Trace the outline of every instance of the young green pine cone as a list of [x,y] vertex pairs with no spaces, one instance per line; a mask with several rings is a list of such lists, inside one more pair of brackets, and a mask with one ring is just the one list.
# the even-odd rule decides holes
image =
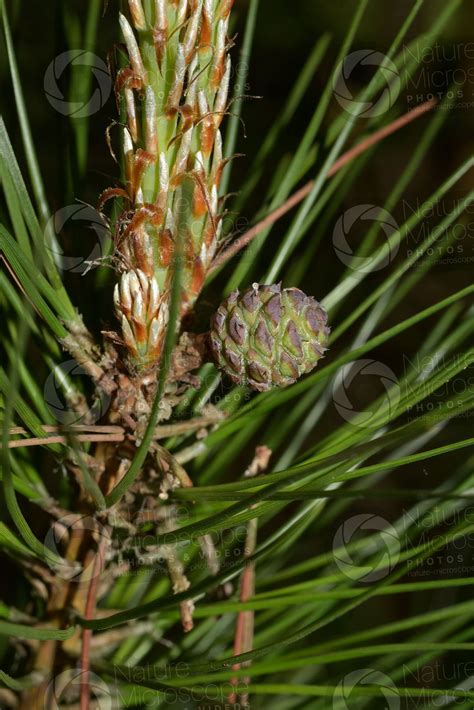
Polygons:
[[168,320],[168,307],[161,294],[155,278],[146,276],[140,269],[129,271],[122,274],[120,283],[115,286],[114,295],[114,302],[116,314],[121,323],[124,343],[134,362],[141,369],[147,369],[160,358]]
[[296,288],[281,289],[281,285],[262,286],[254,284],[242,294],[237,291],[233,293],[222,303],[211,322],[210,341],[212,350],[218,366],[236,383],[249,386],[260,391],[292,384],[300,377],[313,369],[325,352],[330,330],[327,325],[327,313],[315,300]]

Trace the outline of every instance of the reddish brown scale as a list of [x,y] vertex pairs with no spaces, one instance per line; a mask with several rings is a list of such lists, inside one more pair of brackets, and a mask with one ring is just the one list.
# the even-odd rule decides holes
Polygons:
[[204,11],[201,28],[200,43],[201,47],[207,47],[211,45],[212,39],[212,26],[207,15]]
[[120,309],[122,314],[129,320],[131,319],[131,309],[122,302],[121,303]]
[[129,225],[134,213],[133,211],[125,209],[120,214],[116,222],[115,228],[114,241],[117,248],[121,248],[124,242],[124,235],[128,226]]
[[147,204],[133,213],[133,215],[127,227],[123,233],[122,238],[124,239],[128,238],[131,233],[136,231],[146,222],[152,223],[155,227],[160,225],[163,220],[163,213],[152,204]]
[[216,238],[216,233],[219,221],[219,219],[217,219],[210,214],[209,215],[209,220],[206,226],[203,237],[204,243],[207,249],[213,244]]
[[124,164],[126,180],[126,188],[130,196],[130,200],[133,201],[134,199],[133,185],[134,165],[135,157],[132,149],[125,153],[124,158]]
[[122,261],[126,271],[133,270],[133,261],[132,257],[128,243],[123,245],[123,243],[117,247],[117,248],[122,258]]
[[208,114],[202,119],[201,138],[201,149],[205,157],[209,156],[213,150],[216,132],[216,129],[212,115],[213,114]]
[[179,107],[177,103],[173,103],[168,100],[167,104],[165,108],[165,112],[166,118],[170,119],[174,117],[175,117],[178,112]]
[[131,67],[127,67],[120,70],[117,74],[115,82],[115,88],[117,92],[121,92],[124,88],[131,89],[139,90],[142,88],[143,82],[141,77],[135,73],[133,71]]
[[212,74],[210,81],[211,86],[215,89],[218,89],[225,72],[225,61],[224,59],[225,55],[223,54],[220,60]]
[[146,210],[149,218],[148,221],[153,227],[158,228],[162,226],[164,219],[164,215],[163,211],[151,203],[147,203],[142,209]]
[[154,267],[152,259],[151,261],[143,246],[143,226],[130,234],[130,244],[133,251],[135,262],[135,266],[148,276],[151,277],[154,273]]
[[161,267],[165,268],[170,265],[174,247],[174,244],[170,230],[164,229],[159,232],[158,237],[158,252]]
[[146,29],[146,21],[144,17],[143,9],[141,4],[141,0],[129,0],[129,8],[132,19],[134,25],[137,30],[142,30]]
[[207,209],[207,201],[201,185],[197,184],[194,189],[193,200],[193,214],[196,218],[200,218],[206,213]]
[[161,70],[163,59],[165,55],[166,47],[168,39],[168,34],[167,29],[155,27],[153,30],[152,34],[155,47],[155,52],[158,66]]
[[204,211],[211,213],[211,208],[209,194],[205,183],[203,177],[203,171],[194,170],[190,175],[195,182],[196,183],[195,190],[199,190],[200,195],[206,206],[206,210]]
[[200,258],[196,256],[193,268],[191,281],[190,288],[192,294],[195,295],[199,294],[204,284],[205,277],[206,273],[204,267]]
[[184,240],[185,248],[185,255],[184,253],[185,261],[185,266],[190,269],[192,269],[195,261],[196,256],[193,242],[191,238]]
[[186,175],[186,173],[180,173],[177,175],[173,176],[170,180],[170,186],[172,189],[176,189],[182,182],[184,178]]
[[216,187],[219,187],[222,177],[223,171],[227,162],[230,162],[227,160],[223,160],[221,161],[220,161],[217,167],[212,176],[212,183],[216,185]]
[[195,121],[195,116],[194,111],[191,105],[185,104],[179,108],[179,112],[183,120],[182,121],[181,128],[182,134],[186,132],[194,125]]
[[218,17],[221,18],[226,19],[230,13],[233,5],[234,4],[234,0],[222,0],[221,6],[219,8],[218,13]]
[[[202,216],[205,212],[210,212],[210,202],[209,197],[201,171],[195,170],[190,174],[196,184],[194,189],[193,198],[193,214],[198,217]],[[201,202],[204,202],[204,209],[201,209]]]
[[146,343],[148,334],[147,335],[147,330],[146,325],[142,322],[136,319],[132,315],[132,320],[134,327],[134,332],[135,338],[138,343]]
[[167,101],[165,109],[165,113],[168,118],[175,116],[178,111],[180,102],[183,92],[184,83],[184,79],[181,79],[170,91]]
[[126,97],[128,117],[128,129],[132,139],[136,143],[138,140],[138,134],[139,128],[138,123],[136,117],[136,109],[134,105],[134,97]]
[[138,148],[134,156],[134,160],[133,175],[131,187],[133,198],[135,201],[145,170],[149,165],[153,165],[156,161],[156,156],[140,148]]
[[100,194],[99,199],[97,205],[97,209],[100,213],[103,207],[108,200],[119,197],[129,200],[129,196],[125,189],[121,188],[108,188]]
[[[164,287],[165,292],[168,293],[170,292],[172,287],[173,277],[172,270],[168,270],[166,273]],[[185,298],[185,294],[182,290],[182,298],[184,299]]]
[[[228,104],[224,111],[217,111],[213,112],[213,117],[214,127],[216,131],[220,128],[221,125],[225,115],[229,112],[229,105],[231,104]],[[243,154],[236,154],[232,157],[237,157]],[[231,160],[234,158],[230,158],[227,160]]]

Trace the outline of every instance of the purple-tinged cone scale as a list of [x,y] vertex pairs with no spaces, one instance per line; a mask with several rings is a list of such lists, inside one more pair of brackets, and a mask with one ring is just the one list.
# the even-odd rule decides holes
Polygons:
[[296,288],[282,289],[280,285],[254,285],[243,293],[235,291],[222,303],[211,321],[210,342],[216,363],[235,383],[248,386],[259,391],[267,391],[274,387],[288,386],[313,369],[324,355],[330,332],[325,311],[317,301]]

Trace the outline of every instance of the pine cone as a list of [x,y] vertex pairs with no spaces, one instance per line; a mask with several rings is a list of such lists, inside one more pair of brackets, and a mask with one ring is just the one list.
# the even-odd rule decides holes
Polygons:
[[237,290],[223,302],[212,319],[210,335],[211,348],[218,366],[236,383],[248,385],[257,390],[263,391],[292,384],[301,376],[311,371],[323,355],[330,331],[327,325],[327,314],[315,300],[296,288],[281,289],[281,285],[262,286],[255,284],[241,295]]

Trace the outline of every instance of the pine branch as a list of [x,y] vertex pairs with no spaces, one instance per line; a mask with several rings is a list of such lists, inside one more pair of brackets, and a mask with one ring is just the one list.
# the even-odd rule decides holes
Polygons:
[[[117,98],[124,101],[127,125],[123,130],[123,153],[125,168],[124,189],[106,191],[99,204],[118,194],[124,198],[124,208],[115,225],[115,243],[122,272],[114,297],[116,314],[121,324],[122,340],[132,369],[143,371],[156,368],[162,356],[166,328],[169,317],[169,293],[177,258],[183,259],[180,317],[189,312],[204,285],[205,277],[216,252],[221,224],[218,190],[224,165],[220,125],[226,113],[231,64],[227,52],[230,45],[227,32],[232,1],[226,0],[195,0],[177,3],[130,0],[129,5],[132,22],[120,14],[120,26],[127,49],[129,65],[119,71],[116,81]],[[176,245],[178,231],[182,231],[183,255],[178,257]]]

